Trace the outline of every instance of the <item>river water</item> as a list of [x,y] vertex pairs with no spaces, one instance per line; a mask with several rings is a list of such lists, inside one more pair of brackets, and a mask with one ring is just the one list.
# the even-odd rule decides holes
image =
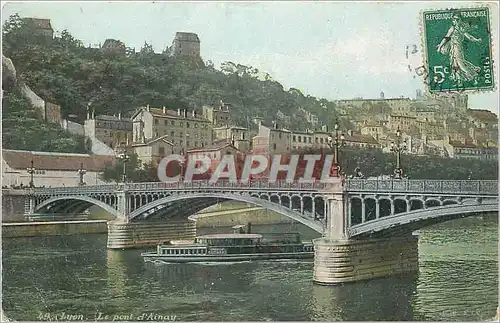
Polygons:
[[[419,242],[420,273],[412,277],[394,277],[336,286],[319,286],[312,283],[313,261],[248,262],[224,264],[169,264],[157,265],[143,262],[139,255],[142,250],[110,251],[106,249],[106,235],[87,235],[60,237],[14,238],[3,239],[3,309],[10,319],[26,321],[59,320],[110,320],[245,321],[280,321],[284,320],[319,321],[406,320],[421,321],[477,321],[490,319],[494,316],[498,301],[498,221],[496,214],[482,218],[467,218],[448,222],[421,230]],[[303,225],[276,225],[267,227],[253,226],[253,232],[271,232],[300,231],[305,241],[317,236]],[[215,230],[201,230],[206,234]],[[231,229],[218,229],[225,233]]]

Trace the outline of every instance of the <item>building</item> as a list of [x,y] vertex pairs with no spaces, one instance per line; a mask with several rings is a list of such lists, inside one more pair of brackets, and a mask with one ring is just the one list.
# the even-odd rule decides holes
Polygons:
[[117,116],[112,116],[104,115],[94,116],[94,112],[90,113],[87,113],[87,118],[84,122],[84,135],[92,139],[97,139],[112,149],[116,149],[131,142],[133,138],[132,133],[133,124],[131,119],[121,117],[121,113]]
[[175,38],[172,43],[172,46],[170,50],[170,55],[176,57],[182,56],[195,57],[201,57],[200,48],[200,40],[197,34],[193,33],[185,32],[176,32]]
[[162,158],[166,156],[174,153],[174,147],[173,143],[167,140],[168,134],[160,137],[156,138],[143,142],[133,142],[130,146],[138,157],[142,164],[158,164]]
[[346,145],[346,146],[360,148],[381,148],[381,146],[377,140],[373,137],[369,135],[358,134],[351,130],[348,130],[346,134],[344,136],[344,141]]
[[185,110],[178,109],[177,111],[169,110],[165,107],[160,109],[156,108],[151,108],[149,106],[139,108],[132,118],[133,126],[133,143],[145,143],[157,138],[162,137],[173,145],[173,152],[182,154],[189,149],[204,147],[212,143],[212,123],[208,120],[202,117],[198,116],[195,110],[189,112]]
[[231,155],[240,157],[240,160],[244,160],[243,155],[232,143],[229,143],[224,140],[219,140],[207,146],[202,148],[192,149],[187,151],[188,158],[205,156],[211,158],[210,172],[214,172],[219,164],[222,158],[226,155]]
[[388,127],[389,125],[390,130],[395,131],[399,128],[401,131],[408,132],[413,131],[411,130],[416,129],[417,125],[417,118],[413,116],[399,115],[391,115],[390,117]]
[[450,136],[445,136],[444,141],[444,147],[447,151],[447,155],[451,158],[468,158],[466,159],[498,160],[498,147],[496,142],[491,141],[479,142],[472,138],[461,138],[461,140],[450,140]]
[[34,30],[34,34],[38,36],[43,36],[49,39],[53,38],[54,31],[51,25],[50,19],[30,18],[24,18],[22,19],[26,24],[27,26]]
[[126,47],[124,43],[118,40],[114,39],[106,39],[104,43],[100,48],[101,52],[108,54],[125,54],[126,50]]
[[312,148],[314,144],[314,133],[311,131],[299,132],[295,132],[295,130],[292,134],[292,141],[291,145],[293,150],[299,150],[303,149]]
[[230,105],[225,103],[221,100],[219,105],[217,107],[207,106],[202,106],[202,117],[205,119],[210,121],[213,127],[227,126],[231,124],[230,111],[229,109]]
[[88,185],[101,185],[106,183],[101,178],[102,172],[107,165],[114,165],[116,160],[114,156],[103,156],[83,154],[74,154],[12,150],[2,149],[2,186],[28,186],[30,181],[30,175],[27,169],[31,167],[31,160],[35,169],[34,178],[34,185],[38,187],[42,186],[49,187],[78,186],[80,179],[78,171],[82,165],[87,172],[84,176],[84,182]]
[[372,137],[376,140],[383,137],[386,133],[386,129],[382,125],[375,123],[365,123],[365,125],[361,126],[361,135],[371,136]]
[[244,153],[248,152],[250,149],[250,139],[247,128],[236,126],[226,126],[215,128],[213,128],[213,140],[224,140],[229,143],[231,143],[239,150]]
[[320,148],[329,148],[329,138],[332,137],[332,133],[328,131],[328,127],[326,126],[322,126],[321,129],[314,132],[314,140],[313,138],[314,143],[313,147],[317,149]]
[[277,154],[285,154],[291,152],[291,143],[292,135],[291,131],[284,129],[280,129],[275,121],[273,126],[266,126],[261,123],[259,126],[259,131],[258,136],[268,137],[268,154],[272,155]]

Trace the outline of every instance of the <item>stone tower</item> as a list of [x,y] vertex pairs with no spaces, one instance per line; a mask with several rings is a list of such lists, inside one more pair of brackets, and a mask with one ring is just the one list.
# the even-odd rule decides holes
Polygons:
[[183,32],[177,32],[171,46],[170,55],[176,57],[182,56],[195,57],[201,57],[200,50],[200,40],[197,34],[193,33]]

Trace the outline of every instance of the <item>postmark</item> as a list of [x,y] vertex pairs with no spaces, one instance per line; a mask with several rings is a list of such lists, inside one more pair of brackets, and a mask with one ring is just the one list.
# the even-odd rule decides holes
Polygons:
[[495,89],[492,41],[490,23],[490,7],[484,7],[423,11],[421,16],[423,31],[423,45],[424,63],[420,72],[425,75],[424,80],[427,91],[431,93],[445,93],[450,92],[471,93],[481,91],[491,91]]

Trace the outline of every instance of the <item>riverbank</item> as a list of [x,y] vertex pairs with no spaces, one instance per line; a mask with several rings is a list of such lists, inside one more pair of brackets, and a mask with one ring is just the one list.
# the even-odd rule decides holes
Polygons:
[[[111,219],[98,219],[94,220],[48,221],[26,222],[12,222],[2,223],[2,234],[4,238],[25,237],[66,235],[103,233],[108,234],[108,228],[107,223]],[[203,228],[230,227],[240,224],[246,224],[250,222],[255,225],[263,225],[286,224],[295,223],[291,219],[284,217],[274,212],[258,207],[244,207],[242,208],[233,208],[219,211],[205,212],[194,215],[188,218],[196,221],[196,228]]]
[[23,237],[46,236],[71,235],[78,234],[108,233],[107,224],[108,220],[87,220],[85,221],[55,221],[33,222],[7,223],[2,223],[2,236],[5,238]]

